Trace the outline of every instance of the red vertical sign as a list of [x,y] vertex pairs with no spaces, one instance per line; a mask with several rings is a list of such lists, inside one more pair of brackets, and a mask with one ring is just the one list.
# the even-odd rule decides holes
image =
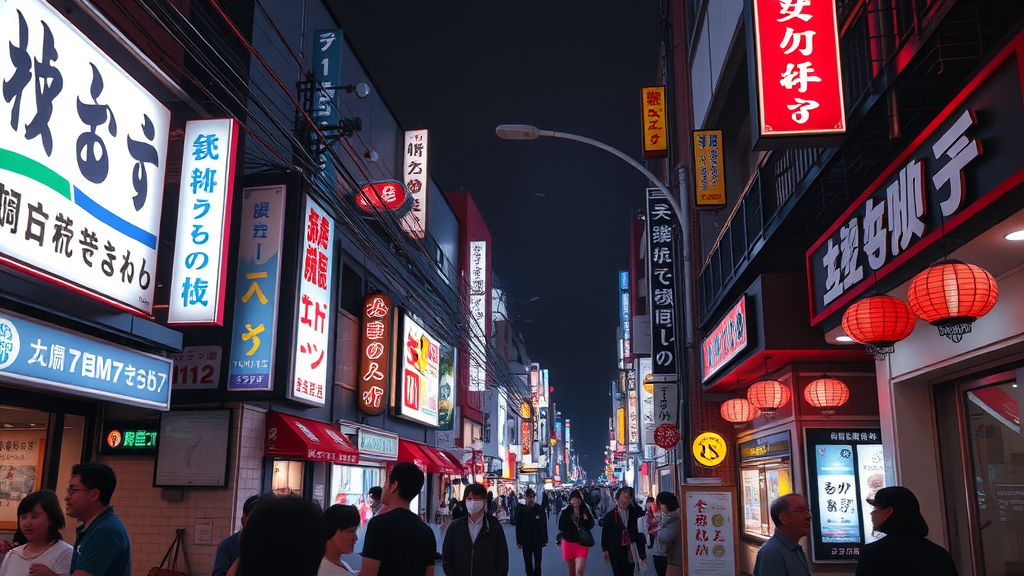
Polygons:
[[371,294],[365,298],[362,321],[361,356],[359,372],[359,395],[357,401],[361,411],[370,415],[378,415],[383,413],[387,407],[386,398],[386,385],[390,381],[391,313],[391,300],[383,294]]
[[845,133],[846,129],[838,30],[835,0],[753,0],[753,26],[760,135],[764,137]]

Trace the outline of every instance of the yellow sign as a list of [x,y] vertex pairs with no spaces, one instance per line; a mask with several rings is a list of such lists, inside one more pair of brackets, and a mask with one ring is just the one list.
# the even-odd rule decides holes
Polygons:
[[696,461],[703,466],[708,467],[716,467],[724,462],[726,456],[727,450],[726,442],[722,436],[714,432],[706,432],[699,435],[694,441],[692,447],[692,452]]
[[722,154],[724,144],[721,130],[694,130],[693,135],[693,141],[695,162],[694,167],[695,189],[695,202],[698,209],[720,209],[726,207],[725,175]]
[[521,405],[521,416],[524,418],[531,418],[531,408],[529,402],[523,401]]
[[643,157],[647,159],[667,157],[667,124],[668,120],[665,110],[665,86],[660,86],[642,88],[643,136]]
[[617,441],[619,445],[623,445],[627,442],[625,440],[626,430],[626,415],[625,408],[617,408]]

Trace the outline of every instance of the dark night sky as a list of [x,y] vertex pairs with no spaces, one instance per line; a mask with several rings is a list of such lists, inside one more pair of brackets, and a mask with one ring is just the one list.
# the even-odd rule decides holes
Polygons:
[[627,267],[628,227],[633,214],[642,207],[646,179],[631,167],[607,153],[579,143],[548,138],[525,142],[499,140],[493,130],[501,123],[527,123],[545,129],[575,133],[602,141],[640,159],[640,86],[656,83],[660,43],[659,3],[655,0],[547,1],[497,2],[391,0],[360,2],[332,1],[343,30],[404,129],[428,128],[431,132],[431,172],[444,191],[470,189],[493,235],[493,269],[511,298],[509,314],[524,338],[530,358],[549,370],[558,409],[573,422],[573,439],[590,479],[600,474],[610,412],[608,384],[616,378],[617,271]]

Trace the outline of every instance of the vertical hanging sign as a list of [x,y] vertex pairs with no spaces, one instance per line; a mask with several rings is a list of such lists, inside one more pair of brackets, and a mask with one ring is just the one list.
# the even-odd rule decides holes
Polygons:
[[185,144],[179,190],[178,213],[174,260],[167,323],[223,326],[224,288],[227,283],[227,255],[238,126],[233,118],[186,121]]
[[418,238],[424,238],[427,224],[427,207],[428,177],[427,164],[428,140],[428,130],[405,131],[405,139],[403,173],[404,183],[413,200],[413,207],[411,213],[403,219],[403,228],[412,236]]
[[[343,35],[341,29],[324,29],[314,31],[311,55],[311,67],[320,85],[314,99],[311,117],[318,126],[335,126],[339,122],[337,89],[341,82],[341,62]],[[323,176],[333,183],[333,170],[326,169],[331,165],[329,153],[323,153],[316,160],[324,171]]]
[[486,360],[487,356],[488,312],[487,300],[488,292],[487,272],[488,268],[486,241],[471,241],[470,246],[469,269],[470,310],[472,318],[471,329],[472,333],[471,344],[471,352],[469,360],[469,392],[483,392],[486,386],[487,372]]
[[720,209],[726,207],[726,193],[724,168],[722,162],[723,157],[722,153],[723,143],[721,130],[698,130],[693,132],[695,164],[695,203],[698,209]]
[[310,197],[305,197],[305,242],[301,243],[302,276],[299,283],[297,315],[298,320],[295,325],[292,374],[288,394],[289,398],[316,405],[324,405],[329,361],[327,353],[329,349],[333,275],[334,222],[323,209]]
[[367,295],[363,307],[361,349],[361,358],[359,372],[359,383],[357,403],[363,413],[371,415],[381,415],[386,409],[386,387],[391,378],[391,358],[392,332],[391,303],[389,296],[380,293]]
[[282,247],[286,188],[282,186],[247,188],[243,189],[239,236],[239,254],[236,281],[236,296],[232,329],[227,387],[228,391],[251,390],[273,390],[273,372],[280,277],[280,254]]
[[835,0],[796,1],[752,0],[752,37],[754,58],[751,64],[756,82],[756,102],[758,125],[754,138],[770,138],[778,136],[802,136],[845,133],[846,128],[836,6]]
[[675,333],[677,320],[675,304],[674,271],[673,214],[669,202],[659,190],[651,188],[647,192],[647,225],[650,296],[652,345],[651,352],[653,375],[678,375],[677,368]]
[[642,88],[643,156],[646,159],[663,158],[667,157],[667,122],[665,102],[665,86],[660,86]]

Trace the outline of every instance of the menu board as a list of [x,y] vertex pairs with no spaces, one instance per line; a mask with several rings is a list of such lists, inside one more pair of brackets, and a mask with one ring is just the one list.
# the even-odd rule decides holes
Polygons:
[[682,488],[684,513],[683,540],[684,564],[682,572],[694,576],[736,576],[738,572],[738,527],[735,516],[736,498],[736,487],[684,486]]
[[880,431],[876,429],[806,429],[808,453],[808,475],[811,492],[809,500],[815,521],[812,525],[813,556],[815,561],[856,561],[861,546],[874,540],[870,518],[870,508],[864,500],[885,485],[884,464]]

